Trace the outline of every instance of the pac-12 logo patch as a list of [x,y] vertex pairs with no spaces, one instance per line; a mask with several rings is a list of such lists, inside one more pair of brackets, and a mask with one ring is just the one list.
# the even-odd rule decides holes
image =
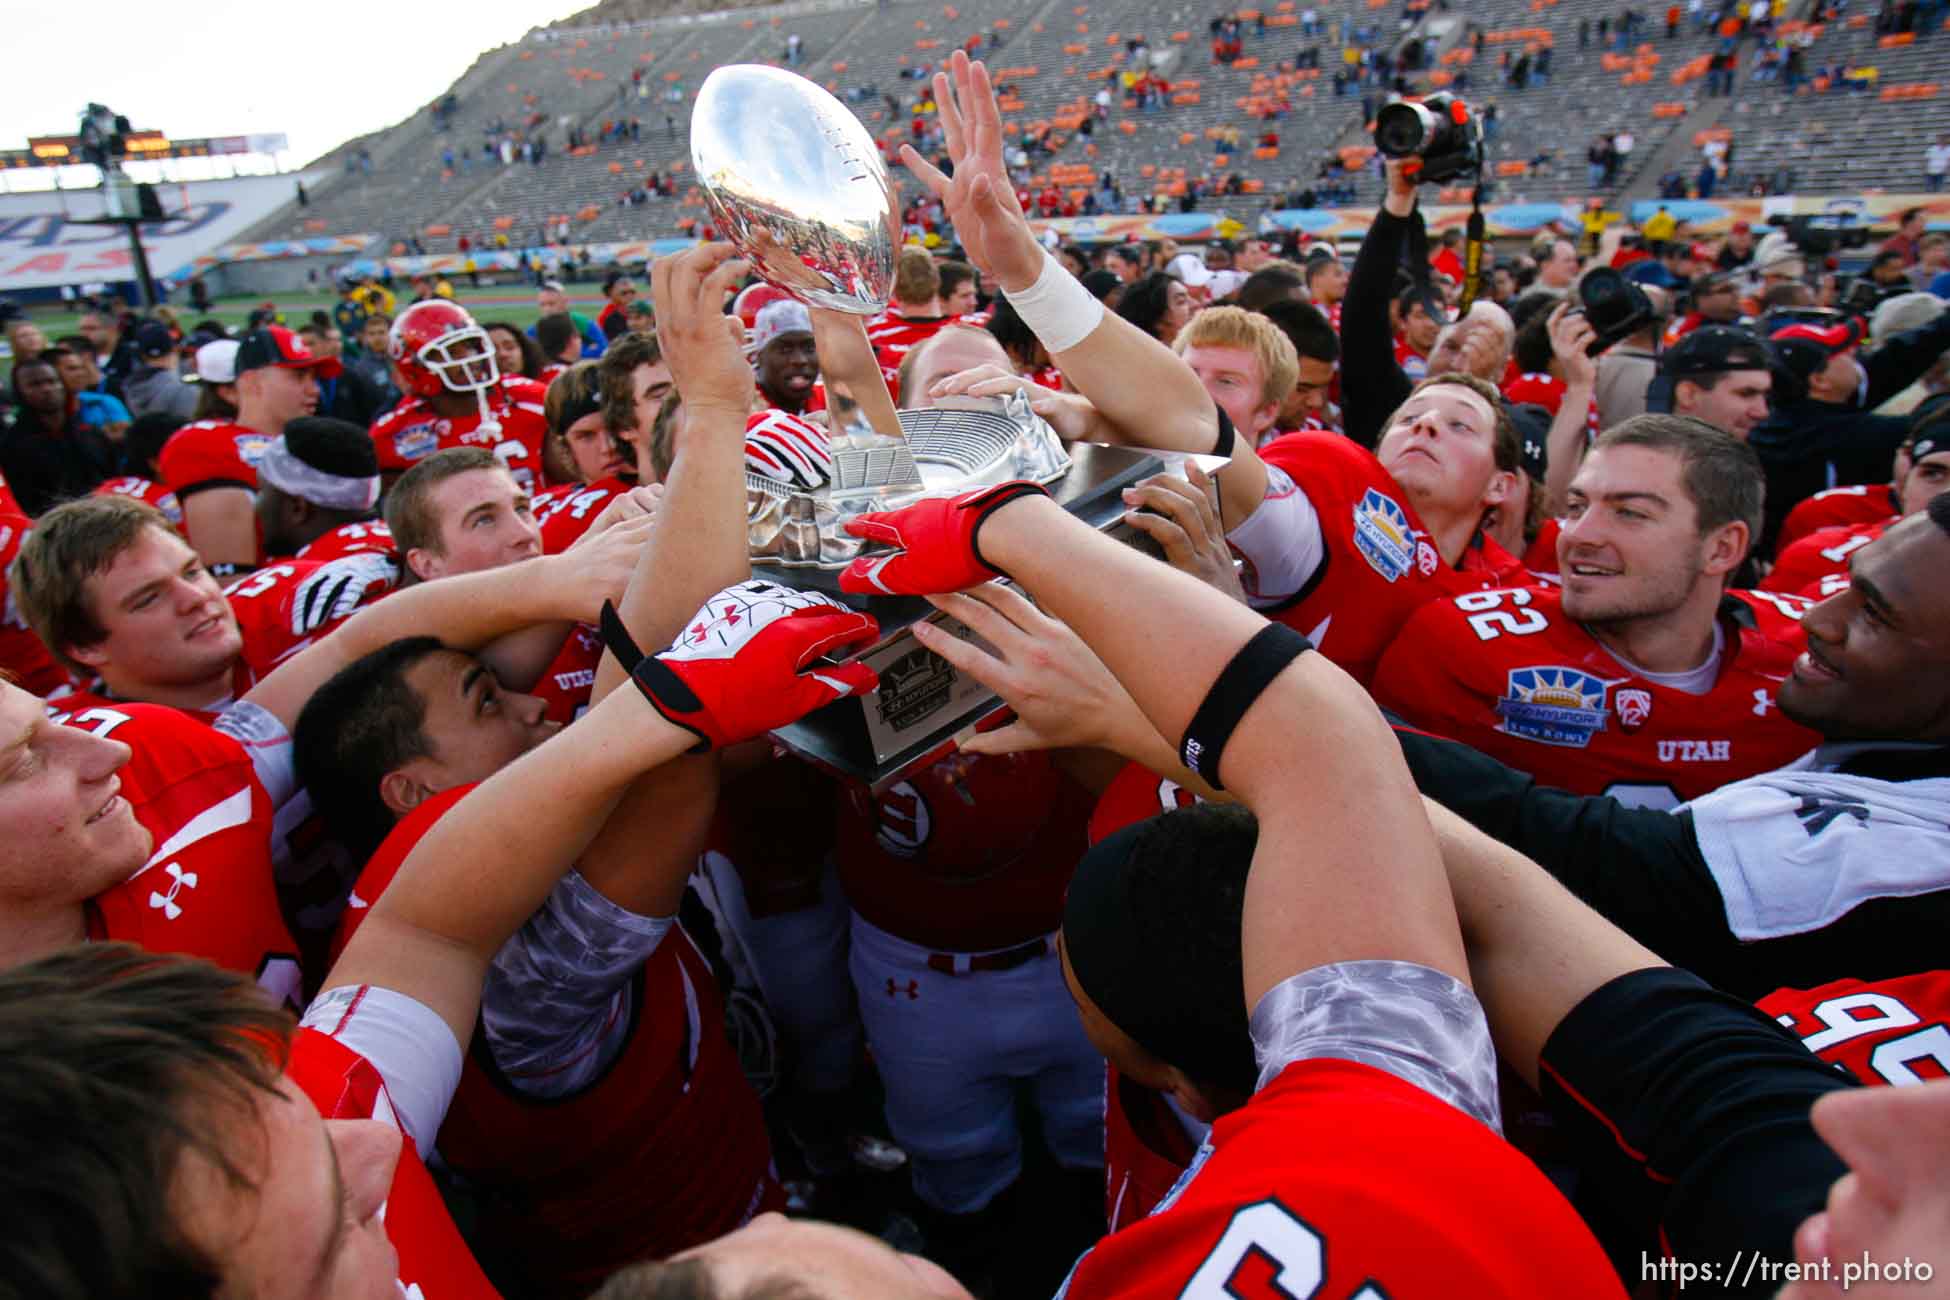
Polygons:
[[1389,582],[1393,583],[1406,574],[1415,562],[1417,536],[1405,512],[1394,500],[1374,488],[1368,488],[1353,510],[1354,536],[1355,545],[1367,562]]
[[1614,697],[1614,701],[1622,729],[1628,733],[1636,731],[1648,721],[1653,703],[1650,692],[1642,689],[1633,688],[1619,690]]
[[1502,720],[1497,729],[1505,733],[1546,744],[1585,748],[1593,735],[1605,728],[1607,716],[1606,696],[1611,683],[1580,670],[1567,667],[1538,667],[1512,670],[1508,676],[1508,694],[1496,702],[1496,711]]

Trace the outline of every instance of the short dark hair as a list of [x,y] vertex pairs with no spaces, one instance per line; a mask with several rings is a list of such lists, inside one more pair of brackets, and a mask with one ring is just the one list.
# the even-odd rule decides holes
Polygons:
[[131,468],[152,479],[159,477],[154,467],[162,449],[173,434],[185,425],[186,420],[167,411],[156,410],[144,413],[133,420],[124,436],[124,455]]
[[1331,364],[1341,359],[1341,339],[1320,309],[1312,304],[1286,298],[1260,308],[1259,314],[1280,327],[1280,331],[1292,342],[1295,355],[1307,361],[1324,361]]
[[380,784],[386,775],[414,759],[432,754],[431,743],[425,735],[426,702],[406,681],[407,672],[425,658],[446,648],[436,637],[405,638],[371,652],[340,670],[308,699],[293,730],[294,759],[299,777],[323,820],[359,859],[369,858],[388,834],[395,819],[381,797]]
[[1758,456],[1748,442],[1694,417],[1649,413],[1630,418],[1605,431],[1593,442],[1592,451],[1617,446],[1636,446],[1669,453],[1681,461],[1683,486],[1696,508],[1699,532],[1703,535],[1735,521],[1747,525],[1750,547],[1759,537],[1764,502],[1765,476]]
[[1924,209],[1917,207],[1912,207],[1902,210],[1899,216],[1899,225],[1905,225],[1915,218],[1924,215]]
[[1248,310],[1261,311],[1273,303],[1291,300],[1295,289],[1305,289],[1306,279],[1297,269],[1284,263],[1265,266],[1249,275],[1240,286],[1234,298],[1235,304]]
[[1521,373],[1546,373],[1555,355],[1549,328],[1549,313],[1533,313],[1517,331],[1514,339],[1513,354]]
[[602,290],[606,297],[616,284],[631,277],[629,272],[619,267],[611,269],[606,273],[602,282]]
[[1871,269],[1877,268],[1891,262],[1904,263],[1904,255],[1898,250],[1883,249],[1875,254],[1871,263]]
[[992,307],[987,328],[1004,350],[1018,366],[1027,366],[1033,363],[1041,342],[1022,319],[1006,296],[997,296]]
[[957,291],[962,284],[976,278],[976,271],[968,263],[949,259],[940,261],[937,265],[937,271],[939,282],[939,295],[945,299]]
[[1119,316],[1155,338],[1158,325],[1169,311],[1169,290],[1176,281],[1162,272],[1153,272],[1142,276],[1127,286],[1116,310]]
[[369,430],[351,422],[327,416],[305,416],[288,421],[282,433],[290,454],[313,468],[339,478],[372,478],[380,472],[375,448]]
[[385,497],[384,517],[401,560],[412,550],[423,549],[441,553],[440,521],[433,517],[430,502],[431,491],[441,482],[464,473],[480,470],[508,472],[506,464],[484,447],[465,446],[439,450],[414,463],[400,478]]
[[235,1116],[251,1114],[257,1096],[276,1096],[293,1025],[248,977],[197,959],[148,952],[124,943],[89,943],[71,947],[0,975],[0,1052],[8,1063],[0,1088],[0,1207],[11,1227],[0,1242],[0,1271],[8,1294],[62,1300],[109,1296],[215,1297],[223,1288],[217,1262],[193,1244],[176,1213],[176,1182],[186,1157],[206,1159],[236,1188],[253,1185],[232,1159],[226,1133]]
[[541,317],[536,324],[536,341],[542,354],[551,362],[557,358],[570,341],[579,337],[579,331],[569,313],[557,313]]

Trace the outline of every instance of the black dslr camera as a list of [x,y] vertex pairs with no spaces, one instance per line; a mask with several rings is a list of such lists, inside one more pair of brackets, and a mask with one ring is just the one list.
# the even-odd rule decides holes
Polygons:
[[1465,102],[1446,91],[1416,101],[1401,100],[1384,105],[1376,115],[1374,135],[1377,151],[1392,159],[1419,159],[1419,167],[1410,169],[1415,182],[1437,184],[1480,169],[1483,159],[1481,122],[1469,110]]
[[1599,267],[1586,272],[1577,285],[1578,309],[1595,330],[1596,337],[1587,348],[1587,354],[1594,357],[1641,329],[1655,317],[1655,310],[1648,296],[1640,286],[1611,267]]

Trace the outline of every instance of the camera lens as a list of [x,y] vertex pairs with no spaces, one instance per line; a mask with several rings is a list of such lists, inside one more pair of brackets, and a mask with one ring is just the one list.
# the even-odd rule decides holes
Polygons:
[[1388,157],[1410,157],[1420,152],[1434,125],[1433,117],[1422,105],[1397,102],[1380,108],[1376,118],[1375,137],[1376,148]]

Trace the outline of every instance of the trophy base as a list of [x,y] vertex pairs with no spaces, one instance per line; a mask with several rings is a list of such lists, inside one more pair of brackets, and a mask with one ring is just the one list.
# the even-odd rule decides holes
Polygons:
[[[948,753],[980,724],[1007,711],[1007,706],[984,686],[920,645],[911,633],[914,625],[926,619],[963,638],[982,643],[970,630],[920,598],[865,596],[840,591],[836,571],[783,565],[753,558],[753,576],[823,593],[853,608],[871,612],[881,623],[881,639],[848,659],[866,661],[881,675],[881,687],[868,696],[839,700],[772,734],[777,743],[812,764],[878,793]],[[1139,449],[1071,442],[1072,468],[1050,489],[1057,502],[1088,525],[1115,537],[1132,532],[1121,524],[1123,489],[1166,468],[1157,454]]]

